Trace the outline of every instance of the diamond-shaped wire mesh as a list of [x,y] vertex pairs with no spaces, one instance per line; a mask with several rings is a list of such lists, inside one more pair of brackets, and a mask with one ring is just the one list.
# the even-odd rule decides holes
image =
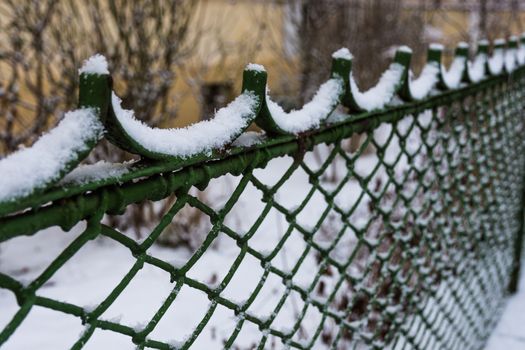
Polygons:
[[[0,332],[0,344],[6,341],[24,321],[33,307],[38,306],[79,317],[86,328],[71,347],[78,350],[88,343],[97,329],[119,333],[141,349],[189,349],[205,336],[203,331],[218,313],[231,315],[233,326],[221,340],[223,348],[294,349],[481,349],[493,327],[504,300],[514,267],[516,238],[522,228],[523,185],[525,161],[524,124],[525,91],[522,79],[514,82],[502,81],[445,99],[422,103],[409,114],[394,110],[357,127],[350,136],[335,135],[309,150],[301,145],[290,154],[293,158],[270,159],[271,179],[260,169],[247,165],[239,176],[226,175],[231,171],[225,166],[220,175],[232,177],[230,196],[214,204],[189,187],[177,190],[166,213],[141,242],[109,226],[107,218],[103,221],[104,194],[100,206],[89,219],[85,230],[30,284],[24,285],[6,274],[0,274],[0,288],[13,292],[21,308]],[[135,262],[101,303],[91,309],[40,295],[41,287],[88,242],[101,234],[130,250]],[[147,323],[134,327],[101,317],[147,266],[163,271],[170,279],[170,292],[158,305]],[[205,231],[204,237],[184,262],[179,265],[150,253],[150,249],[174,224]],[[198,293],[202,309],[186,337],[175,342],[157,338],[155,331],[174,314],[189,292]],[[235,252],[226,266],[211,282],[203,281],[194,270],[209,251],[223,247],[226,243],[216,246],[218,240],[227,241]],[[199,214],[183,223],[178,217],[184,210]],[[156,181],[170,181],[159,177]]]

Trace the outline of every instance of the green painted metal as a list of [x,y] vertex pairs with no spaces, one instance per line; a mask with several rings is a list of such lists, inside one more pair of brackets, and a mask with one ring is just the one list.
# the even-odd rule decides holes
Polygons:
[[[292,134],[282,129],[275,121],[269,109],[265,98],[261,110],[255,121],[259,127],[265,131],[270,136],[288,135]],[[330,79],[340,79],[345,87],[346,89],[349,85],[349,79],[351,68],[351,60],[348,60],[340,58],[333,58],[331,70]],[[348,91],[343,91],[336,101],[343,101]],[[335,110],[339,103],[334,103],[332,106],[331,111]],[[322,123],[330,116],[327,113],[322,119]]]
[[[107,114],[108,108],[109,98],[111,91],[111,78],[107,75],[97,75],[82,73],[79,79],[79,95],[78,108],[90,108],[94,110],[98,119],[103,121]],[[28,198],[37,198],[45,193],[45,191],[60,181],[66,175],[76,168],[89,154],[99,141],[98,134],[86,140],[81,149],[71,155],[70,160],[64,163],[62,167],[39,186],[33,188],[31,193],[27,198],[21,197],[14,197],[3,203],[0,202],[0,207],[5,207],[7,211],[17,207]]]
[[[110,142],[123,149],[131,153],[137,154],[150,159],[174,159],[174,157],[169,155],[156,152],[147,149],[129,135],[116,117],[114,109],[111,107],[108,114],[105,125],[108,131],[107,137]],[[267,75],[266,71],[259,71],[246,69],[243,73],[243,78],[242,93],[248,93],[253,95],[258,100],[251,114],[246,116],[246,127],[240,130],[236,133],[232,135],[232,142],[244,132],[259,113],[264,100]],[[204,153],[191,157],[207,157]],[[184,160],[183,158],[178,160]]]
[[[261,331],[258,349],[271,348],[271,338],[293,349],[327,348],[336,349],[482,349],[496,321],[507,294],[516,290],[523,235],[523,216],[525,185],[525,65],[516,58],[517,69],[492,76],[485,63],[485,78],[475,84],[468,73],[467,63],[461,73],[462,84],[453,90],[441,81],[428,97],[415,101],[407,89],[410,53],[399,50],[395,61],[406,68],[396,88],[397,101],[380,110],[364,113],[353,97],[350,87],[351,59],[338,57],[333,60],[332,77],[341,77],[346,87],[338,100],[351,112],[332,120],[327,114],[319,128],[296,135],[288,135],[273,124],[270,112],[265,105],[266,73],[253,71],[245,74],[243,91],[250,90],[262,98],[254,119],[268,134],[267,140],[248,147],[226,145],[212,154],[180,159],[148,154],[111,125],[109,81],[89,81],[81,76],[80,106],[98,104],[107,127],[107,138],[119,146],[145,157],[122,176],[80,185],[54,186],[41,193],[9,203],[0,203],[0,244],[20,236],[39,238],[45,228],[59,226],[66,231],[81,221],[86,221],[86,229],[31,283],[23,284],[12,276],[0,272],[0,288],[15,295],[20,309],[0,331],[0,347],[18,330],[35,305],[78,317],[86,327],[71,349],[82,349],[98,328],[127,336],[137,348],[174,349],[174,345],[151,338],[152,332],[185,286],[205,293],[210,301],[207,312],[188,338],[178,348],[191,349],[219,305],[237,314],[237,326],[224,344],[224,348],[238,348],[236,342],[242,328],[251,322]],[[103,235],[130,250],[136,261],[116,287],[93,310],[40,295],[40,288],[89,241]],[[102,320],[101,316],[118,298],[145,265],[155,266],[170,274],[173,289],[144,328],[137,330],[115,321]],[[209,218],[212,226],[200,248],[180,267],[150,255],[148,251],[180,210],[188,204]],[[141,243],[102,222],[103,215],[120,215],[129,205],[147,200],[158,201],[173,195],[177,200]],[[225,278],[214,288],[187,276],[188,272],[217,238],[221,231],[236,242],[241,251]],[[307,250],[319,255],[319,270],[312,272],[313,282],[307,287],[295,284],[294,279],[306,255],[302,256],[290,271],[281,270],[272,261],[294,230],[300,233]],[[225,218],[249,184],[262,192],[265,209],[249,231],[241,233],[225,224]],[[222,294],[247,256],[258,260],[266,272],[248,299],[240,304]],[[287,229],[281,241],[270,254],[261,252],[249,244],[271,208],[286,216]],[[224,206],[217,211],[188,191],[193,186],[204,190],[211,180],[228,174],[240,177],[239,183]],[[282,279],[285,290],[271,317],[263,318],[249,311],[270,273]],[[298,171],[306,173],[313,188],[297,209],[286,209],[275,194]],[[365,226],[356,224],[357,206],[342,208],[335,199],[345,185],[354,181],[368,200],[369,216]],[[305,304],[286,333],[272,325],[291,292],[298,294]],[[263,184],[254,170],[265,167],[272,159],[291,155],[295,160],[275,185]],[[320,206],[328,208],[314,227],[304,227],[297,217],[312,199],[313,191],[322,194]],[[313,335],[306,341],[297,340],[301,325],[310,307],[323,315]],[[315,241],[321,227],[328,219],[328,211],[332,211],[340,228],[327,247]],[[356,233],[356,245],[341,262],[332,255],[347,229]],[[323,179],[338,158],[345,164],[345,172],[338,186],[328,188]],[[316,288],[329,270],[337,273],[332,289],[322,301],[316,297]],[[329,145],[330,151],[315,170],[306,160],[305,156],[322,145]],[[372,154],[378,163],[367,176],[355,168],[357,161]],[[385,124],[391,127],[383,144],[373,134]],[[362,260],[362,249],[370,252],[360,275],[351,272]],[[429,49],[428,60],[441,64],[441,49]],[[416,130],[421,139],[416,149],[409,147],[409,134]],[[385,184],[379,186],[374,175],[383,167],[387,176]],[[385,155],[394,144],[400,147],[395,160],[386,160]],[[348,149],[349,140],[359,134],[363,138],[360,147]],[[394,171],[403,157],[408,163],[401,174]],[[468,55],[466,47],[460,47],[456,55]],[[486,54],[488,48],[483,43],[478,54]],[[514,39],[508,47],[517,50]]]

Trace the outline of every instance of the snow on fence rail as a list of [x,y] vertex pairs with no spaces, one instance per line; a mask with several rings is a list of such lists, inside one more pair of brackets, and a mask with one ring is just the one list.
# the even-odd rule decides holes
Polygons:
[[[468,46],[461,43],[448,71],[441,63],[441,45],[430,45],[427,64],[416,80],[410,71],[411,50],[403,46],[397,52],[394,61],[375,87],[361,93],[352,75],[352,56],[345,48],[334,53],[331,76],[303,108],[287,113],[267,95],[265,68],[252,63],[245,68],[241,95],[209,120],[181,129],[154,129],[135,119],[132,111],[124,110],[113,92],[105,58],[94,55],[80,70],[79,109],[65,115],[63,122],[31,146],[0,161],[0,346],[31,348],[43,325],[57,334],[43,336],[50,348],[128,348],[185,349],[189,348],[406,349],[482,349],[508,292],[515,291],[523,236],[525,65],[525,38],[497,41],[490,56],[487,42],[479,42],[477,55],[470,62]],[[167,207],[161,221],[151,223],[150,234],[138,239],[111,226],[112,219],[144,200]],[[142,160],[121,164],[78,165],[102,136],[122,149],[140,156]],[[156,244],[170,234],[183,234],[193,239],[201,235],[193,249],[173,248],[167,250]],[[36,250],[24,255],[30,245],[49,244],[64,235],[68,243],[51,247],[58,255],[42,262]],[[59,313],[81,322],[72,327],[56,321]],[[161,282],[152,279],[160,272],[170,278]],[[105,290],[104,295],[88,298],[91,291]],[[141,307],[150,309],[148,316],[136,315]],[[254,122],[262,132],[245,131]],[[164,296],[150,297],[143,291],[151,290]],[[54,316],[41,316],[42,310],[52,310]],[[90,249],[91,240],[106,242]],[[219,186],[222,198],[212,194]],[[17,268],[22,260],[31,267]]]

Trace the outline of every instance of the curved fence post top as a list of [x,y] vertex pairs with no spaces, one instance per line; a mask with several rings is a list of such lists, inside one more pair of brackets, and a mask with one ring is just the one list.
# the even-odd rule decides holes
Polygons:
[[349,80],[349,76],[351,69],[351,54],[345,47],[332,54],[332,65],[330,77],[326,82],[321,85],[311,100],[300,109],[287,112],[277,103],[271,100],[270,96],[267,94],[260,112],[255,121],[258,126],[270,135],[297,135],[320,127],[327,119],[344,98],[346,86]]
[[108,110],[111,87],[111,81],[105,58],[99,54],[87,59],[79,71],[80,75],[78,109],[67,112],[55,128],[40,136],[32,146],[15,152],[0,160],[0,172],[3,176],[0,180],[0,209],[8,210],[16,206],[21,199],[39,195],[47,189],[57,183],[67,174],[77,167],[80,162],[85,159],[104,134],[103,124]]
[[488,54],[489,45],[489,41],[485,39],[482,39],[478,41],[478,53]]
[[114,93],[106,124],[108,131],[108,140],[129,152],[151,159],[170,159],[174,160],[199,159],[220,151],[238,138],[250,125],[258,114],[264,99],[267,77],[264,67],[256,64],[250,64],[243,70],[243,81],[241,94],[227,106],[218,110],[213,118],[205,121],[201,121],[184,128],[174,129],[164,129],[148,126],[136,119],[133,111],[123,109],[119,98]]

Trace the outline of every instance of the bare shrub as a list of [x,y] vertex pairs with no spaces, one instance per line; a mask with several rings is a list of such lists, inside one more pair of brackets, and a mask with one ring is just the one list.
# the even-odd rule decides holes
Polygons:
[[77,70],[84,58],[98,51],[108,57],[112,72],[119,84],[116,88],[123,99],[124,107],[133,107],[138,118],[156,125],[177,115],[170,90],[176,79],[175,69],[181,59],[191,53],[192,45],[188,46],[186,39],[195,3],[191,1],[181,0],[167,2],[153,1],[142,3],[119,0],[104,1],[98,0],[88,2],[47,0],[37,1],[21,1],[7,0],[0,5],[2,37],[3,44],[0,53],[0,71],[2,84],[0,98],[0,115],[6,115],[6,121],[1,127],[0,140],[2,152],[11,152],[21,144],[30,144],[37,135],[57,122],[63,111],[75,107],[78,75]]

